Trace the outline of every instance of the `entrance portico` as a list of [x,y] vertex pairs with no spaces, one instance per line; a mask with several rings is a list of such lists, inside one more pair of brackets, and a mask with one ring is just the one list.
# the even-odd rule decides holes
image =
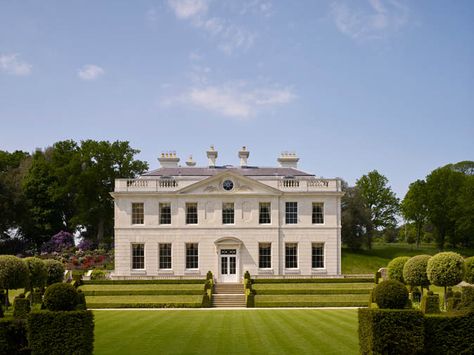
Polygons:
[[240,249],[243,242],[237,238],[233,237],[224,237],[215,241],[217,256],[218,282],[227,283],[236,283],[240,282],[240,276],[241,272],[240,267]]

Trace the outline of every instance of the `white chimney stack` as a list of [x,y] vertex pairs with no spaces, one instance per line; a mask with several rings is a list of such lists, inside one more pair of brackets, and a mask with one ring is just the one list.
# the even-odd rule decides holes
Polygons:
[[209,164],[209,167],[215,167],[216,165],[216,160],[218,156],[218,152],[215,150],[213,145],[211,145],[210,148],[211,149],[207,151],[207,156]]
[[297,168],[297,164],[299,160],[295,152],[282,152],[280,156],[277,160],[279,162],[280,166],[280,167],[289,168]]
[[161,155],[158,159],[162,168],[171,168],[178,167],[178,162],[180,161],[179,157],[176,156],[176,152],[172,151],[173,152],[165,152],[161,153]]
[[247,151],[245,146],[243,146],[241,150],[238,152],[238,156],[240,159],[240,167],[243,168],[248,166],[247,164],[247,160],[249,156],[249,151]]

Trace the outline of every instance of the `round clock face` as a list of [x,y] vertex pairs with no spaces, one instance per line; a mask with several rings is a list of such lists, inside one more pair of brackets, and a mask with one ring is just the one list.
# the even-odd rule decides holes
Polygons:
[[229,191],[233,189],[234,185],[234,183],[230,180],[225,180],[223,183],[223,189],[227,191]]

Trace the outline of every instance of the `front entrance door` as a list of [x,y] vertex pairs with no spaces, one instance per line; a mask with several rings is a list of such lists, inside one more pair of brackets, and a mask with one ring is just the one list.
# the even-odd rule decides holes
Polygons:
[[236,249],[221,249],[220,254],[220,276],[221,282],[237,282],[237,253]]

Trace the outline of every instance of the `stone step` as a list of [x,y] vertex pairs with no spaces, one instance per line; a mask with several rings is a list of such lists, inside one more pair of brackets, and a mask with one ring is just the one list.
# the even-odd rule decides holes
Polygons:
[[214,294],[212,298],[212,306],[215,307],[246,307],[245,298],[245,296],[241,294]]

